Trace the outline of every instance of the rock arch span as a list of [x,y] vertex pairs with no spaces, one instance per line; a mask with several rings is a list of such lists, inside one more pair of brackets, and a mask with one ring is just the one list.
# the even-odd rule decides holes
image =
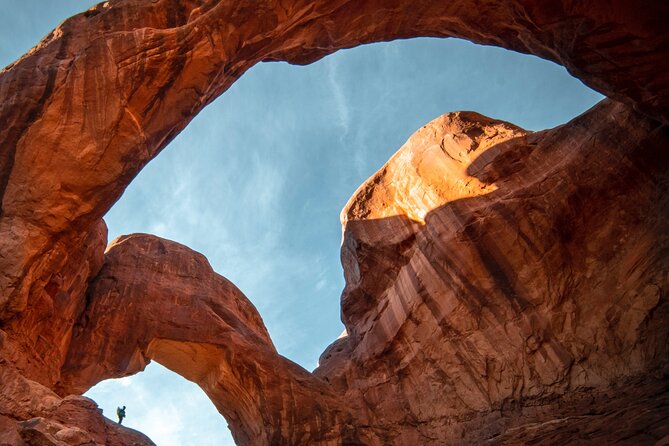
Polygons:
[[[322,434],[323,426],[350,425],[350,416],[341,399],[328,385],[277,353],[258,313],[249,300],[231,283],[213,271],[204,257],[180,244],[149,235],[136,234],[115,240],[107,251],[105,265],[89,289],[90,303],[77,326],[58,389],[63,394],[82,393],[105,377],[117,377],[142,371],[151,358],[184,377],[200,385],[228,421],[239,444],[259,444],[300,443],[309,439],[310,433]],[[329,434],[333,438],[340,437],[337,432]]]
[[[492,146],[480,158],[489,181],[508,181],[506,192],[434,204],[420,230],[406,217],[347,220],[349,266],[354,267],[343,302],[353,293],[365,304],[344,316],[353,335],[329,349],[317,377],[290,369],[275,397],[304,394],[314,426],[292,416],[304,403],[281,401],[281,413],[263,414],[262,429],[252,417],[273,401],[219,407],[230,419],[238,416],[240,442],[260,434],[265,444],[427,442],[496,436],[505,405],[536,406],[561,414],[549,401],[574,389],[612,386],[666,366],[666,215],[666,162],[667,81],[665,74],[669,37],[663,27],[668,5],[657,1],[638,8],[628,2],[415,2],[333,1],[253,2],[109,1],[70,19],[0,75],[0,193],[3,197],[0,218],[0,311],[3,363],[25,378],[64,392],[85,388],[96,374],[78,350],[78,336],[95,336],[79,328],[100,317],[93,310],[115,294],[141,292],[149,284],[113,282],[114,252],[138,256],[132,236],[103,256],[105,232],[101,218],[140,169],[164,147],[196,113],[257,62],[279,60],[305,64],[339,49],[376,41],[420,36],[457,37],[534,54],[561,63],[590,86],[627,105],[606,102],[562,128]],[[136,370],[148,354],[178,369],[189,357],[208,358],[216,350],[157,325],[149,338],[138,338],[113,374]],[[459,260],[473,272],[482,271],[482,290],[446,270],[431,279],[425,265],[449,265],[448,246],[471,253]],[[528,258],[556,247],[561,256],[535,259],[542,274],[531,291],[514,280],[514,254]],[[609,203],[601,212],[624,223],[622,233],[609,226],[594,234],[588,227],[562,230],[570,221],[582,221],[598,203]],[[237,328],[267,355],[273,350],[251,316],[209,309],[204,314],[240,318]],[[458,397],[434,413],[427,410],[435,386]],[[196,369],[207,379],[219,372],[237,386],[229,361]],[[594,276],[604,281],[614,273],[627,280],[582,294],[583,285]],[[592,250],[588,238],[616,240],[617,251]],[[487,238],[510,225],[523,243]],[[535,203],[524,218],[501,203]],[[366,286],[370,267],[379,268],[384,281]],[[537,195],[547,202],[566,203],[555,211],[532,201]],[[556,239],[525,228],[544,227],[561,235]],[[388,228],[401,229],[403,240],[385,239]],[[611,155],[606,163],[590,155],[592,148]],[[544,191],[549,178],[563,178],[567,182]],[[516,363],[514,340],[522,340],[524,353]],[[639,414],[621,391],[619,405]],[[653,381],[648,394],[665,395],[656,389],[667,385]],[[636,399],[648,409],[658,402],[650,397]],[[167,242],[139,238],[151,249]],[[615,194],[605,192],[604,179],[613,180]],[[635,252],[628,234],[645,243]],[[502,351],[492,348],[490,339],[504,340]],[[422,364],[429,364],[427,378],[416,374]],[[434,361],[447,353],[457,362]],[[650,418],[654,436],[662,432]],[[577,169],[580,155],[588,168]],[[448,322],[453,311],[463,319]],[[382,194],[385,185],[370,185]],[[462,396],[457,389],[476,389]],[[550,159],[559,169],[546,168]],[[564,434],[546,427],[557,438]],[[588,304],[600,309],[588,314]],[[429,347],[415,348],[424,339]]]

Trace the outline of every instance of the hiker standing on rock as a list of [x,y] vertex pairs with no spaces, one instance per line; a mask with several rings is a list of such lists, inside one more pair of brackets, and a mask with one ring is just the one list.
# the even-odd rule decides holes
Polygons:
[[118,424],[122,424],[122,420],[126,417],[126,413],[125,412],[126,406],[121,407],[117,407],[117,411],[116,411],[119,421],[118,419]]

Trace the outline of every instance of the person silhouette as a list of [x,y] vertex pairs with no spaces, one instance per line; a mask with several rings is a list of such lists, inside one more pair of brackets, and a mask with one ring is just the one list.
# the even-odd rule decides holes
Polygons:
[[117,407],[117,411],[116,411],[119,421],[118,419],[118,424],[122,424],[122,420],[126,417],[126,413],[125,412],[126,406],[121,407]]

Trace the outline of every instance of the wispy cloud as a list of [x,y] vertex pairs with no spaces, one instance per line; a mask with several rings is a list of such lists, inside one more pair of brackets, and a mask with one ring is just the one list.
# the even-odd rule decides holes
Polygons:
[[343,140],[349,132],[351,122],[350,121],[350,111],[347,99],[343,85],[339,78],[338,71],[338,62],[337,58],[331,56],[324,60],[326,71],[328,85],[333,96],[335,104],[336,115],[338,118],[338,123],[342,130],[342,134],[339,140]]
[[150,408],[147,413],[141,414],[136,423],[142,427],[142,431],[150,435],[150,436],[157,445],[164,446],[180,446],[184,444],[182,434],[185,424],[183,411],[179,409],[172,403],[163,402]]

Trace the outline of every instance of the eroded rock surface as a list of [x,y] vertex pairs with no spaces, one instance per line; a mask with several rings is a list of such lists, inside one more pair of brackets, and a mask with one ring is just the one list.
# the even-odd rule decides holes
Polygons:
[[145,234],[117,239],[108,249],[103,268],[88,289],[88,306],[78,319],[57,389],[60,394],[80,393],[100,380],[138,372],[152,358],[200,385],[228,421],[238,444],[479,444],[483,442],[553,444],[573,441],[655,443],[669,434],[666,418],[669,413],[667,296],[669,203],[664,192],[669,177],[666,127],[608,99],[566,125],[536,134],[471,112],[445,114],[416,132],[389,162],[356,192],[342,213],[344,232],[342,256],[347,283],[341,302],[348,333],[327,350],[313,375],[277,354],[255,308],[232,283],[214,273],[204,257],[179,244]]
[[93,401],[85,397],[73,395],[62,398],[51,390],[40,384],[27,379],[10,363],[0,358],[0,381],[2,385],[0,393],[0,445],[41,446],[155,446],[151,440],[141,433],[117,424],[102,416],[102,412]]
[[75,333],[58,388],[60,394],[82,393],[102,379],[140,372],[152,358],[184,377],[199,384],[226,418],[238,444],[259,445],[290,444],[356,444],[355,433],[352,429],[349,410],[344,410],[345,404],[329,385],[277,353],[257,311],[245,296],[231,283],[213,271],[203,256],[179,244],[148,235],[133,235],[115,240],[105,254],[105,265],[89,289],[90,304],[75,327]]
[[[646,2],[642,7],[623,0],[586,2],[524,1],[383,1],[309,0],[246,2],[231,1],[123,0],[104,2],[86,12],[69,19],[21,59],[0,73],[0,201],[0,319],[8,322],[25,311],[31,302],[42,300],[41,292],[64,267],[62,259],[69,258],[139,170],[151,159],[207,104],[229,87],[244,71],[259,61],[286,60],[293,63],[307,63],[337,50],[371,42],[417,36],[455,36],[537,55],[559,62],[587,83],[607,95],[634,105],[666,122],[669,117],[669,72],[663,65],[669,58],[669,46],[664,17],[669,16],[669,4],[660,1]],[[50,386],[59,366],[42,357],[46,363],[31,371],[29,363],[22,366],[31,376]],[[55,307],[55,313],[70,316],[69,308]],[[83,296],[78,292],[69,294],[78,302]],[[42,380],[45,367],[50,381]],[[36,343],[34,335],[24,348]],[[81,259],[70,258],[76,265]]]
[[[484,440],[522,437],[505,436],[505,423],[514,424],[514,412],[530,425],[537,415],[520,408],[530,406],[545,413],[561,413],[569,399],[593,398],[593,411],[610,395],[619,395],[625,381],[641,387],[656,379],[657,402],[647,386],[647,402],[628,389],[627,398],[616,402],[618,409],[640,403],[656,416],[644,433],[657,441],[666,431],[667,401],[665,375],[669,354],[668,347],[669,224],[667,128],[608,99],[566,125],[534,134],[470,113],[447,114],[419,130],[395,156],[354,195],[341,216],[345,227],[342,256],[347,282],[342,298],[343,319],[350,335],[337,341],[323,356],[316,374],[325,378],[349,398],[362,397],[365,406],[382,414],[375,429],[384,444],[422,444],[445,440],[477,444]],[[612,427],[598,441],[614,442],[627,436]],[[547,434],[546,443],[570,440],[564,432],[554,438]],[[488,426],[468,422],[489,413]],[[533,426],[538,439],[550,423]],[[575,436],[587,426],[568,423]],[[507,419],[493,423],[502,412]]]
[[[57,407],[70,407],[65,393],[81,391],[98,380],[138,371],[153,357],[199,383],[230,421],[240,444],[418,444],[586,440],[652,443],[666,436],[666,404],[667,324],[667,196],[669,96],[669,33],[665,32],[669,3],[525,1],[321,1],[259,2],[155,0],[120,0],[103,3],[65,22],[20,60],[0,72],[0,371],[4,379],[0,421],[10,445],[41,441],[81,444],[87,432],[97,443],[130,444],[133,433],[110,431],[96,409],[83,403],[58,415]],[[531,134],[511,125],[468,113],[448,115],[422,129],[379,174],[361,188],[344,212],[345,236],[342,255],[347,281],[341,308],[349,334],[323,353],[322,365],[313,376],[277,355],[252,305],[193,252],[149,236],[128,237],[103,256],[107,229],[101,219],[136,174],[203,108],[256,62],[279,60],[305,64],[339,49],[377,41],[417,36],[455,36],[537,55],[561,63],[584,82],[622,103],[606,102],[563,127]],[[195,304],[194,314],[215,328],[188,327],[183,307]],[[126,344],[110,342],[130,325],[143,328]],[[241,403],[220,390],[225,385],[248,398]],[[121,310],[123,296],[136,303],[136,314]],[[145,290],[164,304],[157,309],[141,297]],[[25,398],[4,389],[25,388]],[[157,280],[148,284],[133,268]],[[612,423],[617,413],[629,423]]]

